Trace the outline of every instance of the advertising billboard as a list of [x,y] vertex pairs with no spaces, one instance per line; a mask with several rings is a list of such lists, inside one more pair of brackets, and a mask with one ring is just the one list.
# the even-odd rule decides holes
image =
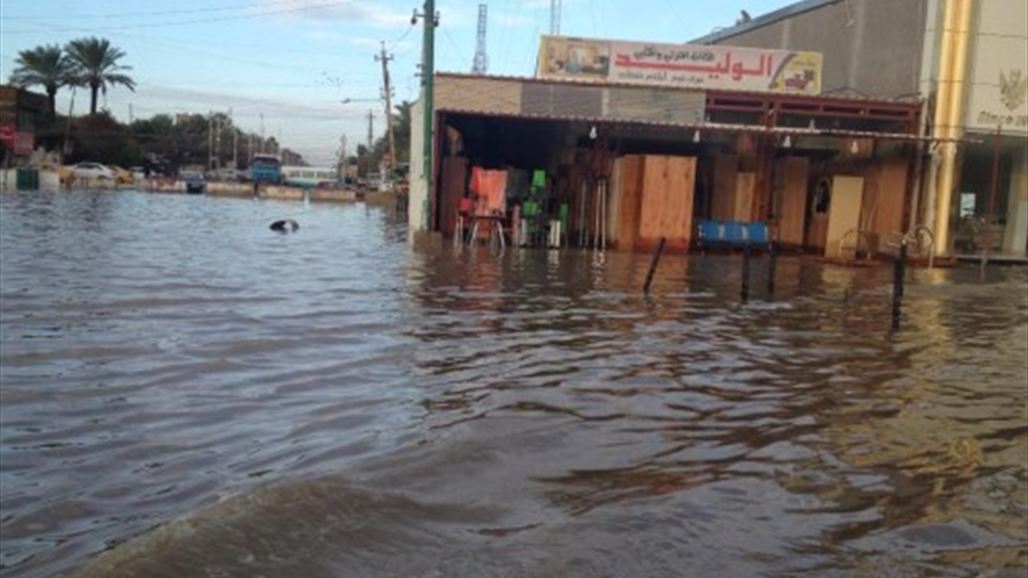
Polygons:
[[821,93],[822,54],[811,52],[722,46],[644,43],[542,35],[536,76],[543,78],[702,89],[717,89],[816,95]]

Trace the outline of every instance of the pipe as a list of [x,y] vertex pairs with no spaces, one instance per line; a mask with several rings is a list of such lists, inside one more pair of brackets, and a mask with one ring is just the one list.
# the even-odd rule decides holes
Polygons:
[[[945,129],[947,138],[958,139],[962,131],[961,117],[963,112],[963,86],[965,82],[966,65],[969,40],[972,0],[949,0],[956,3],[959,9],[951,39],[955,46],[953,50],[952,75],[949,82],[948,108],[945,119],[946,125]],[[955,184],[956,160],[956,145],[952,140],[944,144],[939,187],[936,208],[936,225],[934,230],[936,235],[936,254],[947,254],[949,250],[949,231],[952,195]]]
[[[939,56],[935,78],[935,92],[932,131],[933,138],[944,139],[948,135],[945,121],[948,108],[950,93],[949,89],[952,72],[953,51],[952,34],[957,11],[956,4],[957,0],[943,0],[944,4],[942,28],[939,34]],[[937,141],[931,149],[931,159],[926,196],[925,222],[934,225],[938,198],[940,167],[944,151],[943,143]]]

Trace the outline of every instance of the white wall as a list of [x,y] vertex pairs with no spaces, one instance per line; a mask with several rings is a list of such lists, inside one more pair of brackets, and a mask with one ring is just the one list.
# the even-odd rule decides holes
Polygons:
[[427,230],[427,219],[426,208],[428,195],[423,168],[423,152],[424,148],[423,135],[423,109],[422,102],[420,99],[411,106],[410,165],[410,181],[408,211],[409,234],[412,240],[415,233]]
[[1002,249],[1005,254],[1024,256],[1026,251],[1026,243],[1028,243],[1028,151],[1021,149],[1015,156],[1011,174],[1006,223]]

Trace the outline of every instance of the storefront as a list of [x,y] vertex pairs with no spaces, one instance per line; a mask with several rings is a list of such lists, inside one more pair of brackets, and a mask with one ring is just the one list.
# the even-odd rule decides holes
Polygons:
[[823,54],[822,94],[855,94],[883,99],[918,99],[925,103],[921,134],[933,136],[938,146],[926,147],[923,174],[916,176],[914,223],[929,228],[936,239],[936,253],[957,255],[1002,254],[1017,260],[1028,256],[1028,4],[1023,0],[804,0],[693,40],[699,44],[747,46],[781,50],[815,50]]
[[[533,78],[488,77],[445,73],[436,75],[433,191],[425,191],[417,162],[412,166],[411,231],[428,230],[450,237],[468,233],[468,217],[489,216],[488,228],[503,226],[506,243],[648,250],[663,236],[671,249],[685,250],[696,245],[699,226],[705,222],[765,224],[770,235],[786,247],[843,257],[858,251],[886,253],[905,231],[915,157],[918,104],[784,94],[672,88]],[[418,130],[412,133],[412,158],[419,158],[423,144]]]

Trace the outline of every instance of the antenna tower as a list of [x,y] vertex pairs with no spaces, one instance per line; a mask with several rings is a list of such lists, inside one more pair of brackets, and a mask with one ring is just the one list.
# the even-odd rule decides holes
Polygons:
[[478,6],[477,34],[476,45],[476,49],[472,69],[472,73],[482,75],[486,73],[487,69],[486,38],[487,16],[487,5],[483,3]]
[[560,35],[561,11],[561,0],[550,0],[550,35]]

